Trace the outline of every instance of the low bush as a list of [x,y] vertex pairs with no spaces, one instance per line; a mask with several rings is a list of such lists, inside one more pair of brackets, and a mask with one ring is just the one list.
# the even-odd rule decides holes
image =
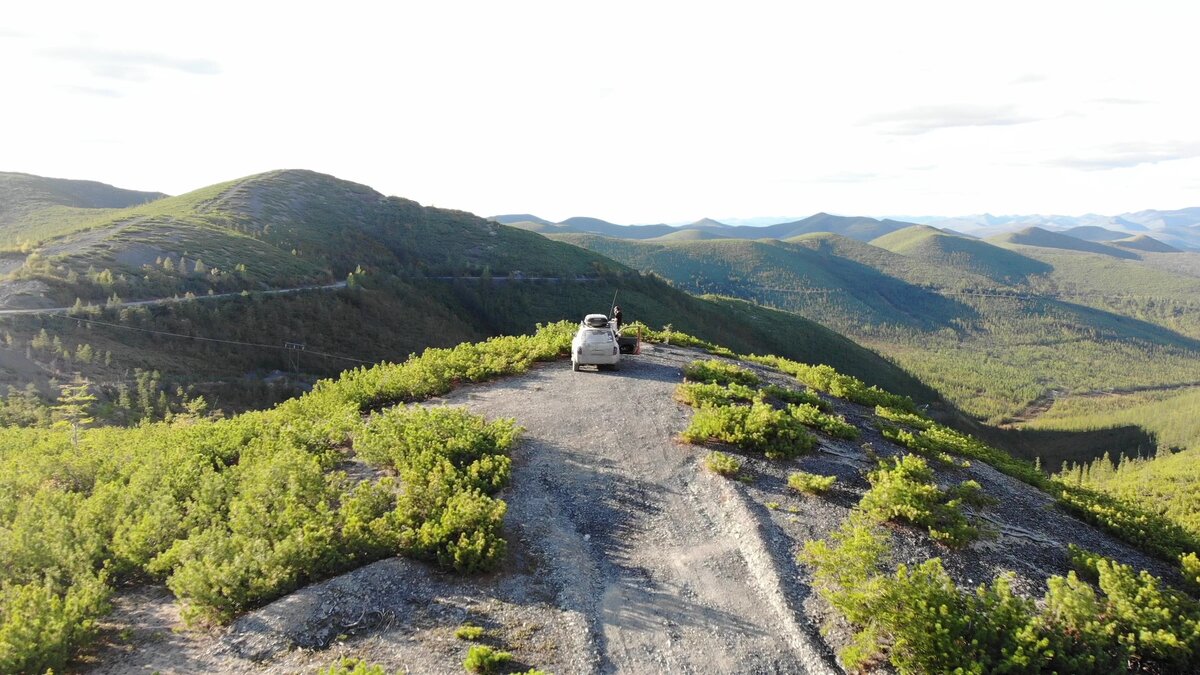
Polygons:
[[1100,592],[1075,574],[1047,579],[1047,591],[1039,604],[1013,593],[1011,575],[1003,575],[970,593],[959,590],[936,557],[914,568],[902,564],[890,575],[884,567],[889,550],[887,534],[856,513],[827,541],[809,541],[800,558],[814,569],[814,587],[854,628],[854,639],[839,655],[850,669],[862,666],[884,654],[900,673],[1052,673],[1115,673],[1135,669],[1142,672],[1195,672],[1200,663],[1200,606],[1147,573],[1092,555],[1073,555],[1088,577],[1094,579]]
[[815,474],[804,472],[794,472],[789,475],[787,483],[790,488],[803,493],[808,494],[817,495],[822,494],[830,489],[836,481],[836,476],[828,476]]
[[875,408],[875,413],[878,418],[894,423],[900,424],[920,430],[925,430],[930,428],[933,424],[932,420],[919,413],[877,405]]
[[507,664],[512,661],[512,656],[509,652],[498,651],[486,646],[476,645],[469,648],[467,656],[463,663],[464,668],[470,672],[484,674],[496,673]]
[[1181,573],[1188,584],[1194,592],[1200,592],[1200,560],[1195,553],[1188,553],[1180,556],[1179,560]]
[[735,477],[741,469],[741,464],[738,459],[728,454],[717,451],[712,451],[705,457],[705,465],[712,472],[725,477]]
[[482,627],[469,624],[464,624],[456,629],[455,636],[459,640],[474,641],[479,639],[483,636],[485,631]]
[[679,402],[698,408],[706,405],[717,406],[726,406],[742,402],[750,402],[759,398],[759,393],[749,387],[735,383],[728,386],[724,386],[717,384],[697,382],[685,382],[677,387],[675,391],[675,397]]
[[705,407],[698,410],[681,436],[688,443],[702,443],[713,439],[732,444],[749,451],[760,452],[772,459],[794,457],[811,450],[816,440],[795,417],[768,404],[757,401],[748,406]]
[[859,437],[859,431],[857,427],[846,422],[843,416],[834,416],[823,412],[813,405],[804,403],[788,405],[788,412],[804,425],[818,429],[831,436],[844,439],[855,439]]
[[[979,531],[969,523],[960,508],[962,501],[956,491],[942,491],[934,481],[934,475],[922,458],[914,455],[905,455],[898,459],[881,461],[879,468],[869,473],[868,479],[872,486],[863,496],[858,507],[870,517],[878,521],[896,520],[926,527],[932,538],[949,546],[960,546],[979,536]],[[967,488],[968,494],[975,491]]]
[[634,334],[640,330],[643,341],[660,343],[700,349],[714,355],[730,358],[737,357],[733,351],[725,347],[673,329],[668,325],[659,330],[654,330],[639,322],[634,322],[622,328],[622,334]]
[[386,671],[383,667],[376,664],[370,664],[361,659],[353,658],[343,658],[338,663],[333,665],[328,668],[318,671],[318,675],[386,675]]
[[905,396],[895,395],[873,386],[869,386],[856,378],[841,373],[827,365],[810,365],[775,356],[763,356],[751,355],[744,358],[748,360],[775,368],[794,377],[802,383],[816,390],[866,406],[881,406],[909,412],[916,413],[917,409],[912,400]]
[[776,385],[768,385],[761,388],[762,395],[776,399],[786,404],[805,404],[813,406],[822,411],[828,411],[831,407],[829,403],[811,391],[793,389]]
[[684,375],[687,380],[694,382],[700,382],[723,385],[734,383],[746,386],[757,386],[761,381],[758,375],[750,370],[727,362],[716,360],[696,360],[687,365],[684,369]]

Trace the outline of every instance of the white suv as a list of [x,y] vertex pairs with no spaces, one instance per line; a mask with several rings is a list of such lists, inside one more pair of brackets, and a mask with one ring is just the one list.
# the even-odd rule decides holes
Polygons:
[[598,369],[616,368],[620,360],[620,352],[615,329],[607,317],[602,314],[589,314],[582,321],[572,341],[572,369],[577,372],[582,365],[596,365]]

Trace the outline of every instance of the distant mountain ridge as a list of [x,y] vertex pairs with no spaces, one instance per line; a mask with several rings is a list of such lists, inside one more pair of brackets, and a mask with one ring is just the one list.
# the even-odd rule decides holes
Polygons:
[[1034,227],[1090,241],[1105,242],[1145,234],[1173,249],[1200,250],[1200,206],[1173,210],[1160,210],[1152,209],[1115,215],[1088,214],[1076,216],[1031,214],[1027,215],[1006,215],[980,214],[948,217],[938,216],[905,216],[907,220],[941,228],[950,228],[972,236],[989,237]]
[[622,225],[596,218],[577,216],[555,223],[531,214],[512,214],[493,216],[489,220],[544,234],[598,234],[611,237],[639,240],[664,239],[671,241],[690,241],[720,238],[741,239],[785,239],[816,232],[830,232],[862,241],[868,241],[918,224],[931,226],[956,235],[982,239],[1017,232],[1032,227],[1092,242],[1112,242],[1140,235],[1150,236],[1155,242],[1140,242],[1129,248],[1150,252],[1176,252],[1182,250],[1200,250],[1200,206],[1175,210],[1146,210],[1115,215],[1087,214],[1080,216],[1050,215],[996,215],[987,213],[962,216],[905,216],[882,219],[858,216],[839,216],[821,212],[805,218],[771,223],[774,219],[731,219],[745,224],[730,224],[707,217],[685,225]]
[[621,225],[591,217],[572,217],[555,224],[529,214],[511,214],[490,217],[493,221],[544,234],[596,234],[623,239],[646,240],[669,237],[673,240],[695,240],[720,238],[737,239],[785,239],[818,232],[829,232],[861,241],[867,241],[912,226],[910,222],[857,216],[839,216],[822,212],[802,219],[769,225],[729,225],[710,218],[705,218],[686,225],[674,226],[664,224],[644,225]]

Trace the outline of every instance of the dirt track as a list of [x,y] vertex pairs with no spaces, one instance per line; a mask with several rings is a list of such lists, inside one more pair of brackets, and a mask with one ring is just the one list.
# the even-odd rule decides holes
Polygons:
[[627,362],[621,372],[571,372],[562,366],[541,368],[528,375],[491,386],[465,389],[446,399],[491,417],[514,417],[527,429],[509,501],[511,522],[520,524],[522,538],[537,552],[562,591],[562,606],[587,617],[596,667],[603,672],[798,672],[823,670],[816,643],[787,610],[775,569],[753,569],[771,563],[769,555],[746,555],[757,525],[723,480],[698,471],[696,449],[674,442],[692,413],[671,398],[693,353],[652,347],[647,355]]

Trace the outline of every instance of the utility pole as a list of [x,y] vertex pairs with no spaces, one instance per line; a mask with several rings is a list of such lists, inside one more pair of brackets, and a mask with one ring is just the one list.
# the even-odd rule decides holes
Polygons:
[[300,353],[305,350],[306,346],[304,343],[296,342],[284,342],[284,348],[287,352],[288,356],[289,365],[294,373],[298,373],[300,368]]

